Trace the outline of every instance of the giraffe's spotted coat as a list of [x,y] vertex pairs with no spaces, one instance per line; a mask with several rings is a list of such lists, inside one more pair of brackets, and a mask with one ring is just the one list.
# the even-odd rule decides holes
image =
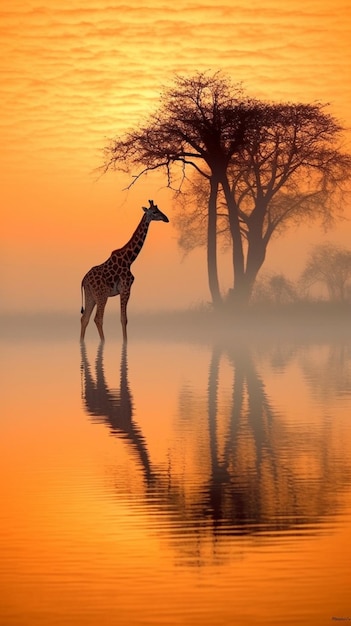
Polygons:
[[144,214],[139,224],[131,238],[122,248],[112,251],[111,255],[105,262],[90,269],[82,280],[82,290],[85,296],[85,306],[82,310],[81,327],[81,340],[84,340],[85,333],[92,311],[96,305],[97,310],[94,318],[101,340],[104,340],[103,327],[103,316],[108,297],[120,295],[121,303],[121,319],[124,342],[127,338],[126,330],[127,320],[127,306],[134,277],[130,270],[131,265],[138,255],[144,243],[151,220],[169,222],[166,217],[150,199],[148,208],[143,207]]

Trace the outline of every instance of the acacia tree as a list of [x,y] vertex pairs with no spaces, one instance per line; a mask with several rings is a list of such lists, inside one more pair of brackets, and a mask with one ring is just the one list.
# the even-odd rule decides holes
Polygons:
[[272,104],[267,107],[261,107],[256,120],[256,127],[249,139],[231,161],[229,175],[230,188],[225,190],[225,199],[230,211],[237,213],[241,222],[242,234],[247,243],[246,262],[241,295],[246,302],[249,298],[258,273],[265,259],[268,245],[274,233],[280,233],[290,222],[300,223],[304,220],[321,219],[326,227],[337,214],[343,200],[342,188],[351,171],[351,156],[340,151],[339,140],[342,129],[333,117],[324,111],[324,106],[320,104]]
[[[214,305],[218,306],[221,302],[217,266],[217,225],[218,211],[217,202],[219,187],[224,182],[228,183],[227,172],[233,156],[245,142],[255,118],[255,111],[259,104],[245,96],[240,86],[234,86],[218,73],[211,75],[199,73],[192,77],[176,77],[174,85],[163,93],[159,109],[142,127],[110,142],[105,151],[105,171],[111,168],[131,173],[134,168],[139,168],[137,173],[133,174],[131,185],[148,172],[160,169],[165,170],[168,186],[178,192],[182,190],[189,169],[199,174],[206,183],[206,238],[209,287]],[[243,254],[239,220],[239,215],[234,212],[231,216],[235,260],[234,267],[237,272],[242,272]]]
[[[249,99],[239,86],[234,86],[218,72],[212,75],[200,73],[191,78],[177,77],[172,87],[163,93],[158,111],[140,128],[110,142],[105,151],[105,169],[114,168],[131,173],[134,167],[140,168],[132,178],[131,185],[147,172],[163,168],[166,173],[168,186],[178,191],[182,189],[189,168],[202,179],[200,211],[205,207],[206,235],[209,286],[214,305],[219,306],[221,302],[217,268],[217,238],[221,231],[226,231],[230,238],[233,262],[233,287],[231,293],[236,303],[245,303],[249,300],[256,277],[265,259],[267,247],[273,234],[281,231],[290,222],[321,217],[326,225],[335,215],[342,199],[342,187],[351,171],[351,156],[340,151],[339,140],[342,128],[332,116],[326,113],[322,104],[272,104]],[[184,219],[182,236],[196,243],[196,221]]]
[[315,246],[300,277],[300,284],[303,289],[307,290],[313,285],[318,283],[324,285],[327,289],[330,300],[336,302],[344,302],[347,298],[350,292],[351,280],[351,250],[343,248],[331,243],[326,243]]
[[262,277],[256,282],[253,296],[256,302],[260,304],[269,302],[279,306],[296,301],[298,298],[297,292],[293,283],[282,273],[277,273]]
[[[247,302],[251,295],[257,275],[265,260],[268,245],[273,235],[280,234],[292,223],[298,224],[307,220],[320,220],[326,228],[340,214],[345,196],[345,183],[351,174],[351,156],[342,152],[338,144],[342,128],[331,115],[325,113],[323,105],[285,104],[272,104],[256,107],[254,121],[247,130],[246,140],[232,157],[227,172],[227,181],[220,190],[218,203],[221,217],[221,228],[218,233],[231,234],[233,242],[236,234],[232,230],[232,215],[239,217],[243,257],[230,294],[237,301]],[[178,221],[181,245],[188,250],[196,245],[196,239],[191,235],[192,223],[199,227],[190,212],[188,219],[183,214]],[[196,204],[190,210],[200,214]],[[226,223],[223,207],[228,211],[228,218]],[[198,241],[201,245],[201,230],[198,235]],[[188,237],[183,237],[186,228]]]

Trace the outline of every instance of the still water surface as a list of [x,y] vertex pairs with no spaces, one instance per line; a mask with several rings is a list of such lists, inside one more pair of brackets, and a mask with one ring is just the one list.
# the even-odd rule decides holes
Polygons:
[[348,338],[314,342],[226,340],[201,344],[132,337],[125,351],[117,338],[107,341],[102,349],[93,335],[82,348],[75,338],[5,340],[2,347],[2,406],[0,456],[1,509],[0,514],[0,626],[196,625],[211,626],[249,625],[324,625],[351,617],[351,343]]

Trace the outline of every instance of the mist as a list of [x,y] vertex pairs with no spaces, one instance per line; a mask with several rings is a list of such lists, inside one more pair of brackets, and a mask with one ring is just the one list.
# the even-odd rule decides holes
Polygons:
[[[321,300],[312,302],[297,302],[279,306],[270,303],[251,305],[244,311],[212,311],[209,303],[186,309],[156,309],[152,311],[133,311],[128,314],[128,340],[170,341],[211,344],[217,341],[246,341],[250,343],[259,339],[302,340],[309,341],[339,338],[349,339],[351,335],[351,306],[349,302],[334,303]],[[5,340],[44,340],[79,341],[80,325],[80,315],[64,312],[39,312],[1,314],[0,339]],[[119,307],[110,305],[104,317],[105,341],[122,342],[122,334]],[[87,329],[86,340],[99,342],[99,336],[93,319],[94,311]]]

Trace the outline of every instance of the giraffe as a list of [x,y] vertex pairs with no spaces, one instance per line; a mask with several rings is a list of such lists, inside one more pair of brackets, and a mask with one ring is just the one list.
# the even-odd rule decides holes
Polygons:
[[134,233],[130,239],[122,248],[114,250],[106,261],[99,265],[92,267],[83,278],[81,285],[82,297],[83,302],[83,289],[85,297],[85,308],[82,302],[81,333],[80,340],[84,340],[86,328],[95,305],[97,309],[94,320],[100,336],[101,341],[104,341],[103,322],[104,310],[109,297],[120,295],[121,322],[124,342],[127,342],[127,306],[134,277],[130,270],[131,265],[137,257],[144,243],[151,220],[169,222],[167,216],[158,209],[153,200],[149,200],[149,207],[142,207],[144,213]]

